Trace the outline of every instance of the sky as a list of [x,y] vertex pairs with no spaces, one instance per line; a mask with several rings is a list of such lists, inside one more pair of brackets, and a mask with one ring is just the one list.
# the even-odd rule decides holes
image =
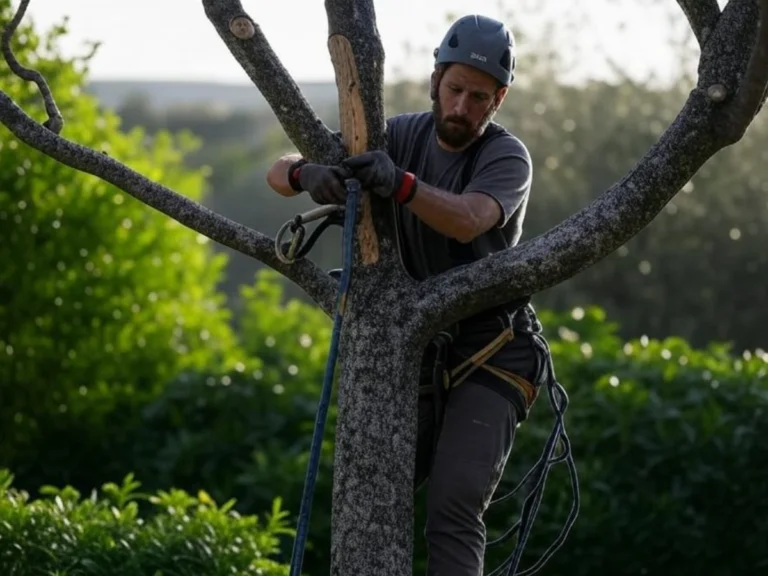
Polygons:
[[[504,19],[514,32],[519,26],[534,30],[537,16],[526,5],[545,6],[545,16],[554,17],[554,8],[571,12],[558,20],[561,24],[575,21],[574,13],[583,12],[587,19],[581,34],[561,39],[558,47],[568,51],[571,41],[586,50],[578,60],[581,72],[599,75],[605,70],[601,54],[608,53],[630,73],[643,75],[654,69],[662,74],[672,70],[675,62],[667,46],[654,40],[666,27],[669,13],[681,15],[674,0],[658,3],[644,0],[506,0],[379,0],[375,2],[378,26],[386,54],[386,80],[397,75],[413,78],[425,77],[430,70],[429,54],[410,54],[403,48],[406,42],[429,49],[437,45],[446,28],[446,13],[480,13]],[[103,42],[91,65],[91,79],[201,80],[215,82],[244,83],[249,81],[206,17],[200,0],[32,0],[26,16],[35,20],[38,30],[45,29],[69,16],[69,34],[62,45],[66,55],[84,53],[86,41],[97,40]],[[327,19],[323,0],[241,0],[246,11],[261,27],[286,68],[299,81],[334,80],[334,74],[327,48]]]

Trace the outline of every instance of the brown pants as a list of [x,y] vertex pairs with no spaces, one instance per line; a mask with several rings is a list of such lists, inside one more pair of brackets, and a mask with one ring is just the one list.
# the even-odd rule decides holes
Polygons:
[[[487,386],[479,384],[471,375],[466,381],[450,392],[446,401],[440,430],[435,430],[434,398],[430,393],[420,394],[415,480],[417,490],[428,478],[426,536],[429,556],[426,576],[482,576],[486,539],[486,530],[483,516],[498,485],[512,447],[516,428],[519,418],[514,404]],[[492,361],[532,381],[535,377],[536,357],[528,339],[520,338],[504,347]]]

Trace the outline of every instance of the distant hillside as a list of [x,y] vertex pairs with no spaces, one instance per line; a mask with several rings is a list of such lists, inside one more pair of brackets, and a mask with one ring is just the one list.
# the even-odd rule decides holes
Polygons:
[[[87,86],[87,91],[95,95],[105,107],[114,108],[120,106],[129,96],[146,95],[154,107],[161,108],[205,104],[227,109],[246,110],[260,112],[269,109],[267,102],[259,91],[254,86],[246,84],[228,84],[197,82],[165,81],[94,81]],[[323,108],[337,103],[337,88],[335,83],[300,83],[303,94],[314,107]]]

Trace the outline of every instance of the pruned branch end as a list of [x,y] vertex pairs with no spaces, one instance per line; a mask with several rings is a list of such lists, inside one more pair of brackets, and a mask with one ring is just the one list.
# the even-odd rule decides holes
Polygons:
[[230,30],[235,37],[241,40],[245,40],[253,38],[256,33],[256,28],[252,20],[246,15],[238,16],[232,19],[229,26]]

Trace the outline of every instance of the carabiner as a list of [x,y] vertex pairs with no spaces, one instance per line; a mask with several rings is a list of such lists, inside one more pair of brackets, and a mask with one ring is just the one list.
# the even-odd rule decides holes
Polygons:
[[[292,264],[295,260],[305,236],[306,232],[303,224],[329,216],[335,213],[344,213],[345,207],[341,205],[324,205],[296,215],[293,220],[289,220],[282,225],[275,238],[275,250],[277,258],[282,262],[286,264]],[[283,237],[288,228],[291,228],[291,232],[294,234],[289,245],[287,254],[284,254],[281,246]]]

